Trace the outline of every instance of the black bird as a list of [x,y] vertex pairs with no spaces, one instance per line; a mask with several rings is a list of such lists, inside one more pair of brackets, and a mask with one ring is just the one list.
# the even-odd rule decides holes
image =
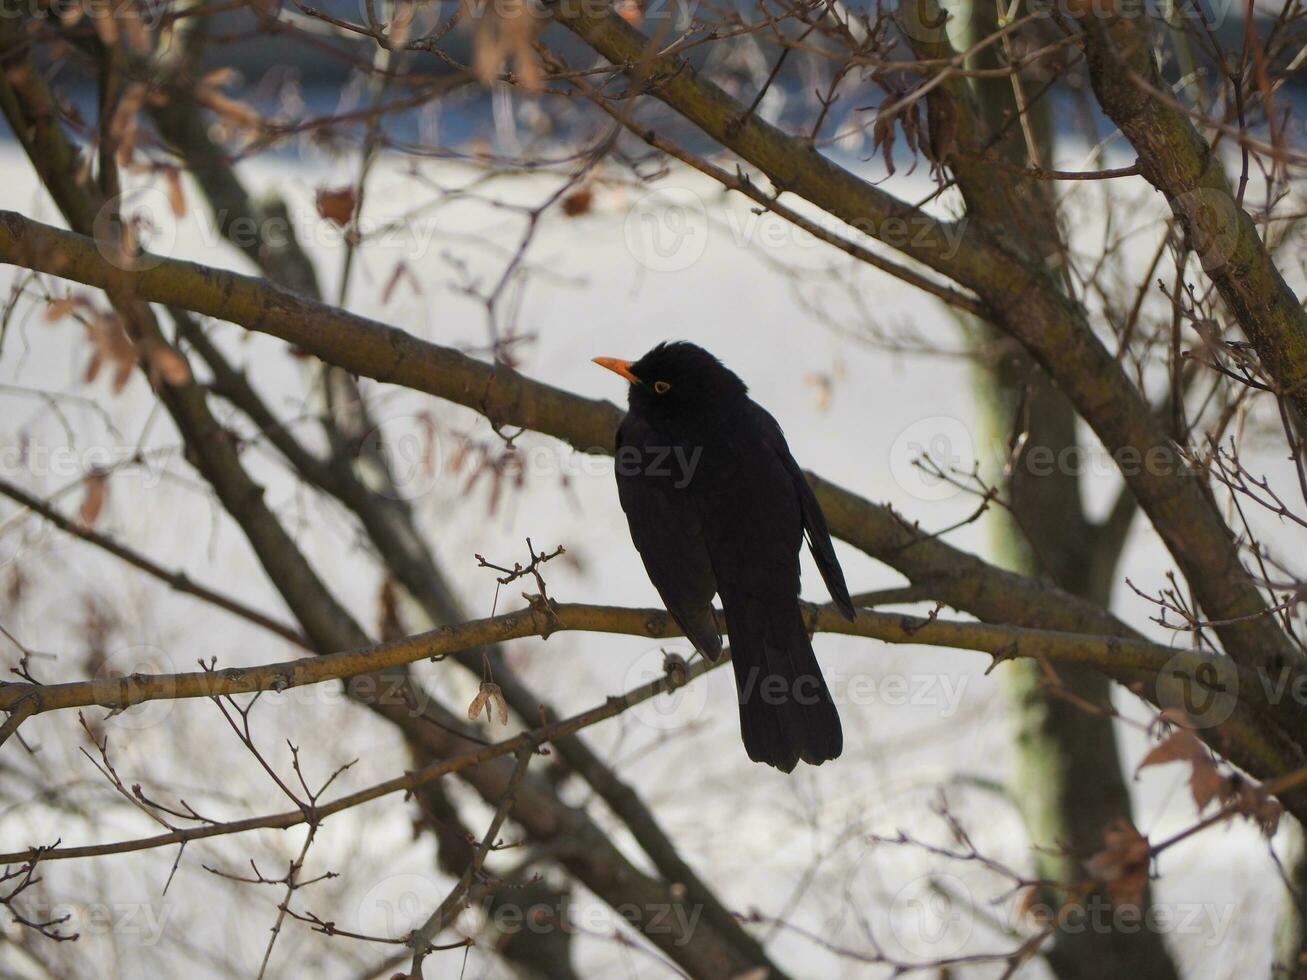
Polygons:
[[663,602],[694,645],[710,661],[720,657],[721,641],[712,610],[713,593],[720,594],[731,644],[743,742],[750,758],[789,773],[800,759],[816,766],[842,754],[842,732],[838,714],[815,658],[799,603],[800,579],[799,551],[804,533],[836,607],[851,621],[856,616],[823,514],[775,419],[749,397],[745,383],[707,351],[689,342],[660,343],[636,362],[596,357],[595,362],[629,380],[629,410],[618,430],[615,463],[619,496],[634,543]]

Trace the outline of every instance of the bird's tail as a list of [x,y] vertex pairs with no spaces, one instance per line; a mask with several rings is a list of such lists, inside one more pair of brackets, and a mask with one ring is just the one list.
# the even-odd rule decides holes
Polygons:
[[842,750],[842,729],[836,707],[819,668],[797,603],[762,608],[736,626],[727,615],[739,705],[742,738],[749,757],[789,773],[800,759],[814,766],[838,757]]

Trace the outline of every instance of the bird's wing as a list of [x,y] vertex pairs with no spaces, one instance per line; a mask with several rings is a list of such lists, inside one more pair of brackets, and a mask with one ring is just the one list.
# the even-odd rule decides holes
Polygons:
[[698,515],[685,493],[675,488],[671,480],[650,477],[627,455],[654,444],[646,428],[629,418],[618,431],[617,487],[620,503],[627,517],[632,540],[640,554],[648,574],[668,610],[698,650],[713,661],[721,654],[721,640],[712,609],[712,600],[717,588]]
[[761,417],[764,438],[781,459],[794,485],[800,501],[804,531],[811,551],[836,608],[851,622],[856,614],[832,541],[824,515],[812,489],[801,469],[793,457],[778,422],[765,409],[755,406]]

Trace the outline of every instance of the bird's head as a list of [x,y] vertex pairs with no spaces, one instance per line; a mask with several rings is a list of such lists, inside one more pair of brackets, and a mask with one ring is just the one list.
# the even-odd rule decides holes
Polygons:
[[621,375],[630,383],[628,399],[631,411],[651,415],[678,415],[709,411],[736,403],[747,396],[747,385],[708,351],[692,343],[679,341],[660,343],[635,362],[606,357],[595,358],[594,362]]

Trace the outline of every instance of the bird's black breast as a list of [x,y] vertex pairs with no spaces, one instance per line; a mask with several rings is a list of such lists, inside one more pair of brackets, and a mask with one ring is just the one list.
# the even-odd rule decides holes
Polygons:
[[659,590],[663,591],[650,561],[667,564],[665,571],[678,571],[675,554],[691,553],[690,564],[706,563],[717,587],[728,577],[735,587],[762,595],[791,596],[798,594],[799,550],[803,532],[803,512],[794,479],[776,448],[772,434],[776,424],[766,412],[747,399],[733,410],[706,417],[654,421],[630,414],[620,429],[617,462],[619,494],[632,526],[632,535]]

